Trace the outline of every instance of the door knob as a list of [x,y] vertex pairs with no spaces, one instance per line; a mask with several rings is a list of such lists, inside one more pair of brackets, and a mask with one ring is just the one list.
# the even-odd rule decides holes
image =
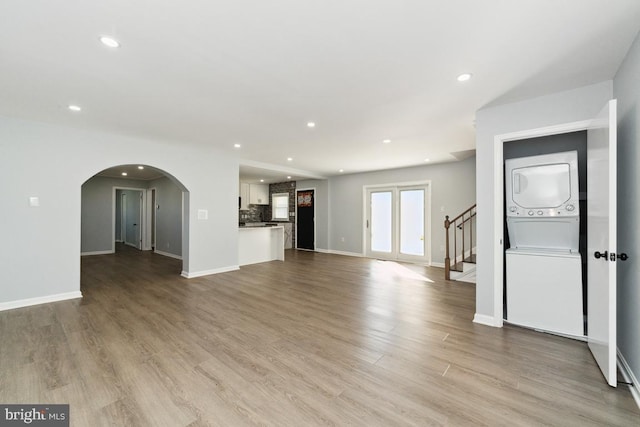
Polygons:
[[621,253],[616,255],[617,259],[620,259],[622,261],[626,261],[628,259],[628,255],[625,253]]
[[594,257],[597,259],[603,258],[606,262],[608,259],[608,251],[604,251],[604,253],[602,253],[598,251],[597,250],[594,254]]

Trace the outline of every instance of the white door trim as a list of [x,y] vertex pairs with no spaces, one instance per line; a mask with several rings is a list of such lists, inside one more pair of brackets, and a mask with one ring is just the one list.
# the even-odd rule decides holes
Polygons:
[[[156,187],[152,187],[147,189],[145,200],[147,208],[144,216],[145,220],[144,224],[145,236],[143,240],[143,250],[151,250],[152,246],[152,242],[155,242],[156,232],[156,209],[158,192]],[[154,205],[153,197],[154,191],[156,200]]]
[[[143,188],[114,186],[112,188],[112,229],[111,234],[112,246],[112,250],[115,254],[115,236],[116,214],[116,194],[117,190],[127,190],[140,191],[142,192],[141,211],[140,225],[141,235],[140,237],[142,241],[141,245],[141,249],[145,248],[144,247],[144,243],[146,238],[146,233],[145,226],[147,203],[146,204],[147,196],[147,189]],[[126,240],[126,238],[122,240]]]
[[489,322],[489,316],[481,316],[484,321],[476,323],[490,324],[497,327],[503,327],[503,285],[504,281],[503,272],[504,265],[503,258],[504,247],[503,245],[504,235],[503,231],[504,221],[503,205],[504,201],[504,172],[503,168],[504,160],[503,144],[508,142],[525,139],[573,132],[586,130],[592,120],[580,121],[497,135],[494,137],[493,152],[493,165],[494,177],[493,181],[494,201],[494,230],[493,253],[494,265],[493,269],[494,283],[494,307],[493,320]]
[[313,220],[314,238],[313,251],[317,250],[316,249],[316,240],[317,236],[316,223],[316,198],[317,192],[315,187],[308,188],[295,188],[295,200],[294,204],[295,220],[295,249],[298,249],[298,205],[297,200],[298,196],[298,192],[307,191],[313,191],[313,212],[314,222]]

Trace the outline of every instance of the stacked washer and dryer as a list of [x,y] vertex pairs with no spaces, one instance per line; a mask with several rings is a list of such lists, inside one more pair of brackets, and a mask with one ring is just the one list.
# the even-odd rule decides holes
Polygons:
[[564,152],[505,160],[506,208],[506,217],[510,246],[506,251],[506,271],[507,321],[514,324],[569,336],[584,336],[582,285],[582,264],[579,249],[580,217],[578,169],[577,151]]

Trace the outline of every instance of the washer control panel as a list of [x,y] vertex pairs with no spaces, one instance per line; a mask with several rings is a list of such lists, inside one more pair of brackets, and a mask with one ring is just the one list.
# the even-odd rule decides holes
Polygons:
[[579,204],[578,200],[570,200],[558,207],[551,208],[545,207],[541,207],[532,209],[519,206],[512,201],[507,207],[507,216],[514,217],[568,217],[579,216]]

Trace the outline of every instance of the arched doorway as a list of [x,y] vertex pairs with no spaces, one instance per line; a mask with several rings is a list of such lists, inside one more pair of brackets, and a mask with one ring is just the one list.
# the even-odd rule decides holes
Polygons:
[[143,164],[124,164],[104,169],[91,177],[82,184],[81,195],[81,256],[112,254],[125,245],[143,251],[152,251],[158,254],[182,260],[183,266],[188,264],[188,220],[188,189],[175,177],[164,170]]

